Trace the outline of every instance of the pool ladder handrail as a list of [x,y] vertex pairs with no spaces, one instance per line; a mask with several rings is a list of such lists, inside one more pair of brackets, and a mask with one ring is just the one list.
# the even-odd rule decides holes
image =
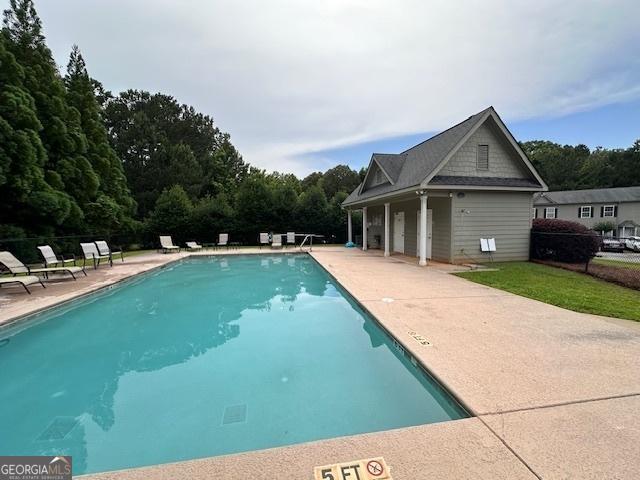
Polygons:
[[316,237],[323,237],[323,235],[311,234],[305,234],[303,241],[299,244],[300,251],[303,251],[303,247],[305,243],[309,240],[309,249],[310,253],[312,251],[313,243],[313,238]]

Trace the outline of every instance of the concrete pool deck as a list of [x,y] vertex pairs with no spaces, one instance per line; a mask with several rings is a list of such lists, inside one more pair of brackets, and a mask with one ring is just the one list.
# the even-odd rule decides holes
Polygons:
[[[478,416],[467,419],[321,441],[247,453],[85,476],[85,478],[216,478],[235,479],[258,478],[312,479],[314,466],[383,455],[395,479],[470,478],[633,478],[640,469],[640,416],[640,324],[569,311],[464,280],[447,273],[457,268],[435,264],[424,269],[398,257],[384,258],[379,253],[332,247],[314,247],[313,257],[454,394]],[[190,253],[165,255],[151,254],[126,258],[126,263],[90,271],[87,279],[54,281],[46,290],[34,286],[32,296],[11,288],[0,290],[0,322],[37,310],[171,262]],[[411,335],[419,334],[429,340],[430,346],[421,345]],[[272,253],[245,249],[228,253]],[[203,254],[227,254],[222,250]]]

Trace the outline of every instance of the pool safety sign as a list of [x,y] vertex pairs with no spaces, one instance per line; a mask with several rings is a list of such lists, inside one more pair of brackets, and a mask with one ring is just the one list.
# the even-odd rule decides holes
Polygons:
[[337,464],[318,467],[314,467],[314,480],[392,480],[389,469],[383,457],[359,460]]

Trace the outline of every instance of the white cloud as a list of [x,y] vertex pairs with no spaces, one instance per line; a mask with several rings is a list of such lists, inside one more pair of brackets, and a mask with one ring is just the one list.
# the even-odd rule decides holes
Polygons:
[[222,129],[228,131],[247,160],[257,166],[302,174],[320,168],[305,153],[380,137],[443,129],[492,103],[506,120],[558,115],[640,97],[640,60],[637,54],[640,36],[636,21],[640,13],[638,0],[604,2],[584,0],[521,2],[498,1],[342,0],[246,0],[188,1],[152,0],[93,2],[82,0],[61,0],[37,3],[50,45],[59,63],[65,64],[71,43],[79,43],[92,74],[112,90],[135,88],[163,91],[212,115]]

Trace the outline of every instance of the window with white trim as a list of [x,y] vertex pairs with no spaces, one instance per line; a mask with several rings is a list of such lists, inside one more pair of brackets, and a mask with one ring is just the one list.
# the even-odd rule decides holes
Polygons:
[[554,219],[556,218],[556,214],[557,208],[555,207],[546,207],[545,210],[545,219]]
[[603,208],[603,217],[614,217],[615,215],[615,206],[613,205],[605,205]]
[[591,218],[593,215],[593,207],[591,206],[581,206],[580,209],[580,218]]
[[489,145],[485,144],[479,144],[477,151],[477,170],[489,170]]
[[535,208],[532,208],[532,217],[533,219],[537,219],[538,217],[538,213],[537,208],[533,207]]

